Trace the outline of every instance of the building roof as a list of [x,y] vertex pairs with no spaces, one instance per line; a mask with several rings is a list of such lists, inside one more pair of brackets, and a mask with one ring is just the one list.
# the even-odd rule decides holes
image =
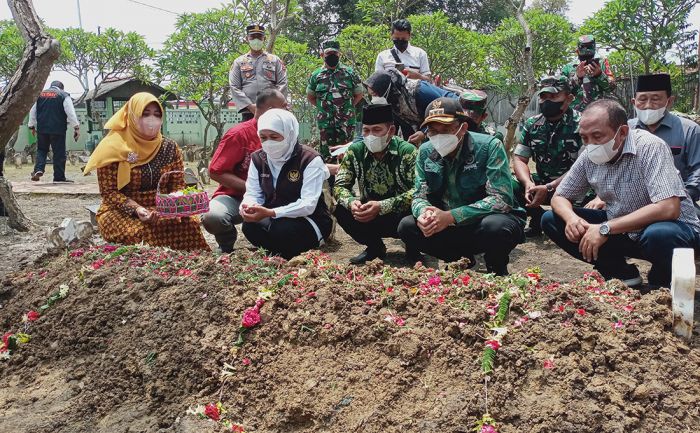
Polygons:
[[126,101],[137,92],[148,92],[157,97],[162,97],[160,96],[167,93],[166,100],[176,100],[177,96],[158,85],[150,82],[145,82],[135,78],[126,78],[102,82],[99,88],[97,94],[95,94],[95,89],[91,89],[84,100],[106,101],[107,97],[111,97],[115,101]]

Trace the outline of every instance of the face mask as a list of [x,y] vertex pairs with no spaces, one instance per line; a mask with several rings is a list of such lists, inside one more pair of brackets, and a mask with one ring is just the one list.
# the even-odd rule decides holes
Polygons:
[[606,163],[610,161],[617,153],[613,148],[615,144],[615,139],[619,131],[619,127],[614,136],[610,141],[602,144],[586,144],[587,153],[590,160],[596,164],[601,165]]
[[378,153],[383,151],[387,147],[388,143],[388,135],[380,136],[368,135],[363,138],[364,143],[368,150],[372,153]]
[[579,55],[578,57],[581,62],[586,61],[588,61],[593,60],[594,56],[591,54],[589,55]]
[[253,51],[261,51],[264,45],[264,41],[260,39],[252,39],[248,41],[248,43],[250,47]]
[[371,103],[374,104],[389,104],[387,97],[391,89],[391,83],[383,96],[372,96],[371,99]]
[[454,134],[438,134],[429,137],[430,142],[442,158],[448,155],[456,149],[459,143],[459,138]]
[[330,67],[332,67],[332,68],[337,66],[339,62],[339,55],[337,54],[327,54],[324,59],[326,64]]
[[651,109],[641,110],[634,107],[638,118],[643,124],[648,125],[653,125],[660,121],[664,117],[666,110],[666,106],[655,110]]
[[474,132],[475,132],[479,129],[479,125],[475,120],[470,117],[467,117],[468,130]]
[[287,151],[287,146],[286,139],[279,141],[269,139],[261,143],[263,151],[267,154],[268,159],[277,162],[283,162],[283,159]]
[[540,105],[540,111],[545,118],[553,118],[561,114],[562,112],[563,101],[559,102],[555,102],[550,100],[544,100]]
[[394,39],[393,41],[394,45],[398,50],[402,52],[406,50],[410,41],[406,40]]
[[147,117],[141,117],[138,124],[139,130],[144,136],[151,137],[155,137],[158,133],[162,125],[162,119],[155,116],[149,116]]

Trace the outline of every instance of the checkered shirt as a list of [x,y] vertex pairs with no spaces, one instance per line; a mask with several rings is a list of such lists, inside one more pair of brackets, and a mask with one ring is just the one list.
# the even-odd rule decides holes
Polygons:
[[[700,222],[697,217],[691,200],[686,191],[678,171],[675,167],[671,151],[663,140],[644,130],[630,130],[621,155],[614,163],[598,165],[590,160],[586,151],[582,152],[558,187],[555,194],[573,201],[582,198],[591,187],[607,205],[606,212],[609,219],[617,218],[631,213],[645,206],[673,197],[679,197],[681,201],[681,212],[679,220],[691,226],[696,232],[700,233]],[[634,240],[638,239],[640,232],[632,232],[627,235]]]

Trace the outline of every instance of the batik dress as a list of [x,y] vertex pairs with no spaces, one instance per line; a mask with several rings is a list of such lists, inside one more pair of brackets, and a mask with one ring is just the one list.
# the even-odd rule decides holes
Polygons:
[[[118,163],[113,163],[97,170],[98,181],[102,202],[97,215],[97,221],[100,232],[105,241],[120,244],[137,244],[143,242],[152,246],[161,246],[181,250],[209,249],[201,231],[199,219],[195,217],[160,219],[154,224],[139,221],[135,211],[140,205],[150,210],[155,210],[156,189],[159,180],[164,173],[171,171],[180,171],[164,178],[160,188],[161,193],[171,193],[185,188],[183,159],[181,151],[175,141],[164,137],[158,154],[148,163],[131,169],[130,182],[120,190],[117,189],[117,181]],[[126,203],[130,198],[139,205]]]

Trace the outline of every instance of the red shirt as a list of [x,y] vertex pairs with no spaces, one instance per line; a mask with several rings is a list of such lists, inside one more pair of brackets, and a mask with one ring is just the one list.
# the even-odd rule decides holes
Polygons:
[[[257,133],[257,119],[252,119],[247,121],[239,123],[227,131],[223,137],[210,163],[209,168],[209,173],[232,173],[240,178],[244,181],[247,179],[248,170],[250,163],[250,155],[255,151],[261,148],[261,142]],[[213,196],[228,195],[242,200],[244,192],[235,190],[228,188],[223,185],[219,185]]]

